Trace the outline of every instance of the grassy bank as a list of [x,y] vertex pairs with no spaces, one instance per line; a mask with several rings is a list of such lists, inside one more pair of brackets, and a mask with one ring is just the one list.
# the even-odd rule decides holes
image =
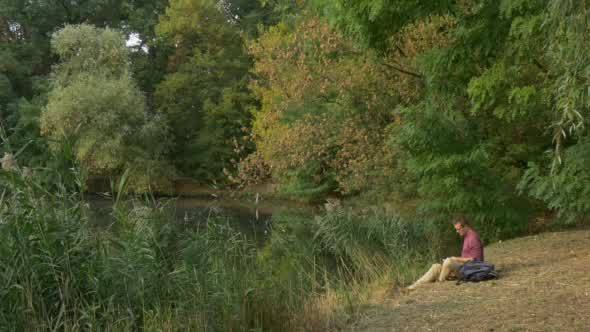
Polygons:
[[207,227],[197,227],[173,221],[164,208],[149,200],[136,205],[122,204],[122,198],[116,198],[112,212],[115,222],[107,227],[92,226],[88,221],[88,208],[79,193],[58,185],[49,192],[33,178],[24,179],[18,172],[2,172],[3,184],[0,202],[0,294],[3,299],[0,311],[0,328],[12,330],[81,330],[115,330],[141,328],[152,330],[321,330],[346,324],[368,298],[371,288],[382,283],[405,282],[415,277],[417,268],[437,256],[443,246],[436,225],[424,222],[411,222],[378,214],[355,216],[340,209],[313,218],[302,215],[280,215],[274,217],[270,240],[262,247],[234,230],[223,219],[207,221]]

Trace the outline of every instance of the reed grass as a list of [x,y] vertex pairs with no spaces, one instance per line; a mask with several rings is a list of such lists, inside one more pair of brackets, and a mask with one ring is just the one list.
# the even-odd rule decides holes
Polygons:
[[[213,331],[327,330],[345,326],[353,319],[361,306],[370,299],[370,289],[377,283],[386,284],[415,277],[416,268],[438,254],[436,232],[429,223],[403,221],[399,218],[379,215],[356,216],[341,209],[314,218],[303,215],[278,215],[274,217],[270,239],[262,247],[218,219],[206,220],[207,227],[195,227],[174,221],[163,206],[152,200],[127,205],[124,197],[125,177],[117,185],[119,195],[113,197],[113,224],[96,226],[89,222],[89,212],[80,190],[74,190],[71,184],[55,185],[48,190],[45,182],[34,176],[24,177],[17,171],[1,171],[0,207],[0,329],[5,330],[50,330],[55,331],[110,330]],[[67,177],[56,175],[59,180]]]

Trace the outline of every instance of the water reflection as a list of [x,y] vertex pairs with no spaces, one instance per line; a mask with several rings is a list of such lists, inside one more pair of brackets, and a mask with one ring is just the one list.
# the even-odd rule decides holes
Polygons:
[[[173,219],[190,227],[205,227],[208,222],[224,223],[259,243],[263,243],[272,230],[272,217],[274,213],[296,211],[312,211],[313,207],[290,202],[274,202],[253,199],[249,201],[224,198],[212,197],[195,197],[161,198],[146,202],[139,199],[130,200],[126,202],[130,207],[146,205],[157,206],[162,209]],[[115,221],[112,212],[113,198],[97,195],[91,195],[86,198],[90,206],[91,222],[97,225],[108,225]]]

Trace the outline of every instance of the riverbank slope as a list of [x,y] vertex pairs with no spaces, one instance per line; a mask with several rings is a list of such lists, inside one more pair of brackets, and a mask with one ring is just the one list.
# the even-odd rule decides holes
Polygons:
[[590,255],[590,228],[580,230],[547,233],[496,243],[486,247],[486,260],[495,264],[502,276],[499,280],[480,283],[465,283],[458,286],[451,282],[429,284],[407,295],[391,289],[382,299],[366,307],[358,320],[348,329],[355,331],[557,331],[590,331]]

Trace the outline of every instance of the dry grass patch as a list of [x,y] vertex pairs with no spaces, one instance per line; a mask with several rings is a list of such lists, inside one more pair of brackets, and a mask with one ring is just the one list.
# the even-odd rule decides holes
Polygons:
[[486,247],[486,259],[495,264],[502,276],[499,280],[481,283],[468,283],[457,286],[454,282],[429,284],[407,295],[390,293],[389,297],[367,309],[362,317],[347,329],[366,331],[461,331],[469,330],[482,331],[590,331],[590,256],[590,229],[572,231],[548,233],[506,241]]

